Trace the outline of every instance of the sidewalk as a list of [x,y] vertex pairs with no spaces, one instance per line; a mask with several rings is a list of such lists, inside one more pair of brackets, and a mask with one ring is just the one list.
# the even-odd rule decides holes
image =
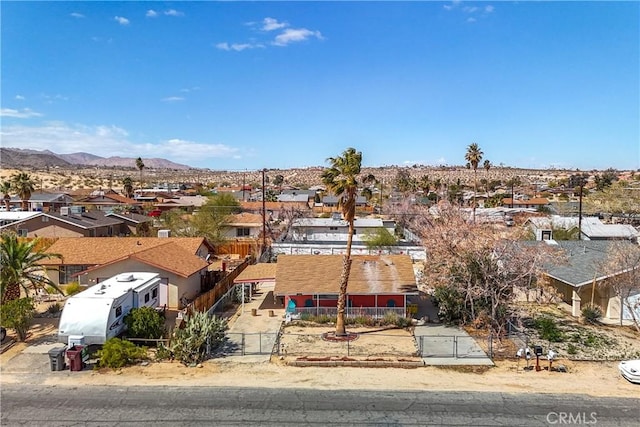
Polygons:
[[229,344],[225,350],[227,358],[231,358],[235,362],[253,363],[258,362],[268,363],[284,317],[285,308],[277,308],[273,301],[274,283],[260,283],[256,293],[252,295],[251,301],[239,307],[236,313],[229,320],[229,329],[227,333]]

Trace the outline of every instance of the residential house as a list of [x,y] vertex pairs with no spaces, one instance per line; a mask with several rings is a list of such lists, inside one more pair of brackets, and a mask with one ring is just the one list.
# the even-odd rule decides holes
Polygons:
[[208,202],[208,198],[201,195],[196,195],[192,196],[177,196],[162,198],[160,201],[153,204],[154,208],[158,209],[164,212],[165,211],[177,208],[188,212],[192,212],[198,209]]
[[[298,218],[293,220],[286,234],[281,235],[279,239],[272,243],[272,249],[275,254],[288,254],[292,255],[311,254],[319,255],[344,254],[346,250],[346,244],[348,237],[348,222],[342,219],[340,214],[336,212],[332,218]],[[357,255],[390,254],[408,254],[415,260],[426,260],[426,251],[420,244],[414,241],[398,241],[395,246],[380,248],[371,248],[367,246],[367,237],[374,234],[381,228],[386,229],[391,235],[395,235],[395,221],[378,218],[355,218],[354,223],[354,232],[352,244],[352,253]]]
[[46,237],[50,238],[67,237],[103,237],[123,235],[128,234],[128,229],[123,229],[123,220],[106,216],[102,211],[86,212],[80,207],[62,207],[60,213],[48,212],[36,212],[22,219],[0,226],[0,231],[7,230],[15,231],[19,237]]
[[209,260],[215,249],[203,238],[107,237],[90,239],[80,238],[60,238],[47,249],[47,253],[58,254],[62,257],[45,260],[41,263],[46,269],[48,277],[57,285],[78,282],[82,285],[91,286],[125,271],[134,271],[158,273],[162,279],[162,285],[160,291],[160,303],[171,309],[182,309],[186,301],[194,299],[204,289],[210,289],[211,274],[208,272]]
[[[631,315],[621,302],[620,298],[611,287],[608,282],[611,277],[604,272],[601,267],[606,260],[609,249],[615,242],[609,241],[586,241],[551,241],[545,242],[562,251],[564,257],[559,257],[560,261],[548,266],[545,273],[551,281],[551,285],[556,289],[564,302],[571,305],[573,316],[579,317],[584,306],[593,303],[601,308],[606,318],[611,319],[631,319]],[[640,283],[638,289],[630,298],[640,304]],[[636,317],[640,319],[640,305],[638,305]],[[618,242],[619,243],[632,245],[632,243]]]
[[[319,213],[325,213],[338,212],[340,211],[339,202],[339,197],[331,195],[327,195],[322,197],[320,204],[315,204],[314,208],[314,212]],[[356,196],[356,210],[362,212],[372,212],[372,208],[368,206],[367,199],[363,196]]]
[[502,205],[506,207],[519,208],[530,208],[539,209],[545,207],[549,205],[548,199],[544,198],[513,199],[508,197],[502,199]]
[[[412,261],[408,255],[356,256],[352,256],[352,263],[348,282],[346,315],[350,317],[363,315],[381,317],[392,311],[401,317],[406,315],[407,297],[418,293]],[[303,313],[336,315],[343,260],[342,255],[279,255],[277,262],[274,296],[281,301],[289,313]]]
[[142,206],[142,203],[119,194],[111,190],[107,191],[98,191],[91,193],[91,195],[81,198],[73,203],[76,205],[85,207],[86,210],[92,210],[111,211],[115,209],[132,210],[136,210]]
[[531,217],[524,223],[530,227],[537,240],[554,240],[553,231],[559,229],[568,231],[575,230],[577,231],[580,226],[581,235],[580,240],[628,240],[637,243],[640,237],[640,232],[630,225],[622,224],[605,224],[597,217],[582,217],[581,221],[576,217],[568,217],[556,215],[552,215],[547,217]]
[[109,212],[104,217],[113,218],[122,221],[118,231],[118,236],[140,235],[144,236],[151,232],[153,224],[153,218],[149,217],[149,216],[132,213]]
[[[65,193],[57,193],[33,192],[30,197],[27,203],[28,205],[28,211],[34,211],[55,212],[59,211],[62,207],[70,206],[73,202],[73,198]],[[17,196],[12,196],[10,203],[12,206],[21,207],[22,200]]]
[[222,231],[225,238],[230,239],[257,239],[261,236],[263,224],[263,220],[262,215],[243,212],[242,213],[231,215],[229,222],[226,223]]

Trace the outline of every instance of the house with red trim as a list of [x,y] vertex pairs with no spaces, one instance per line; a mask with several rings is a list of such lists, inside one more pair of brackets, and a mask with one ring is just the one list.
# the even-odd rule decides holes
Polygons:
[[[346,317],[365,316],[381,317],[390,312],[405,316],[407,308],[407,297],[418,294],[415,274],[411,257],[407,255],[354,255],[348,280]],[[297,314],[308,313],[315,315],[336,315],[337,305],[343,261],[343,255],[286,255],[280,254],[277,260],[276,278],[274,296],[283,303],[289,313]]]

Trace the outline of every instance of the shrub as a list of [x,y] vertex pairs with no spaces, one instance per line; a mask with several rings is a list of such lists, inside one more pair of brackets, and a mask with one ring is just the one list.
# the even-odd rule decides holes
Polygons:
[[210,316],[206,313],[197,311],[192,314],[185,317],[185,324],[183,329],[174,329],[174,335],[173,344],[171,349],[176,359],[187,366],[194,365],[201,362],[206,358],[207,354],[220,346],[226,338],[225,334],[228,327],[226,320],[214,316]]
[[65,286],[65,292],[67,296],[70,296],[78,293],[82,290],[79,283],[77,282],[73,282]]
[[538,331],[542,339],[547,340],[551,342],[559,342],[563,341],[563,336],[562,332],[558,327],[555,320],[546,316],[542,316],[544,317],[537,318],[534,323],[534,326]]
[[462,314],[464,306],[464,301],[462,296],[458,290],[453,287],[447,286],[440,286],[435,289],[433,296],[433,300],[438,307],[438,316],[444,323],[452,323],[462,318]]
[[3,327],[14,329],[16,332],[20,341],[25,341],[31,320],[34,316],[35,309],[31,298],[20,298],[4,303],[0,308],[0,320]]
[[163,344],[162,342],[158,344],[156,353],[155,358],[157,361],[168,360],[173,358],[173,355],[170,349]]
[[52,304],[47,308],[47,312],[50,314],[56,314],[62,311],[62,305],[58,302],[56,302]]
[[115,369],[134,364],[138,361],[143,360],[147,358],[147,351],[146,347],[138,347],[131,342],[114,337],[107,340],[103,345],[102,349],[98,350],[97,355],[99,359],[98,364],[99,367],[106,367]]
[[124,317],[124,322],[127,327],[127,332],[128,336],[136,338],[153,339],[157,339],[162,338],[165,332],[165,322],[161,314],[151,307],[141,307],[139,308],[134,308]]
[[582,308],[581,313],[583,318],[586,322],[594,324],[598,323],[603,316],[602,309],[596,305],[589,304]]
[[569,343],[567,347],[567,353],[571,355],[575,355],[577,352],[577,348],[574,344],[570,343]]

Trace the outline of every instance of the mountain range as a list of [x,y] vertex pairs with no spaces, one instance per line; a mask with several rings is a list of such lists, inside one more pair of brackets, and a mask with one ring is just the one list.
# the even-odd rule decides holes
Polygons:
[[[106,158],[83,152],[67,154],[58,154],[48,150],[40,151],[36,150],[5,147],[0,147],[0,166],[5,169],[36,168],[57,167],[64,168],[82,166],[119,167],[127,167],[136,168],[136,158],[130,158],[114,156]],[[142,158],[145,168],[160,169],[176,169],[183,170],[192,168],[189,166],[180,164],[161,158]]]

